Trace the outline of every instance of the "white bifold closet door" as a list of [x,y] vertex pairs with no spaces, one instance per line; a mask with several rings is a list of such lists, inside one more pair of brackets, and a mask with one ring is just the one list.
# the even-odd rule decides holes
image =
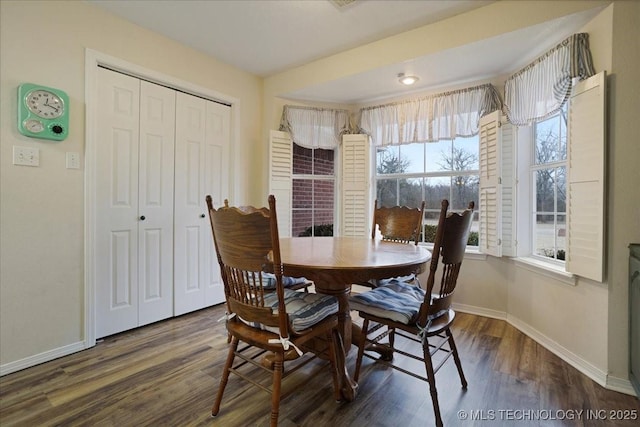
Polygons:
[[173,222],[175,107],[175,91],[109,70],[99,69],[99,93],[96,180],[96,336],[101,337],[173,316]]
[[205,199],[207,194],[211,195],[216,207],[221,206],[225,198],[229,198],[229,141],[230,107],[183,93],[177,93],[176,112],[175,207],[175,315],[179,315],[224,301],[224,291],[217,259],[214,248]]
[[230,107],[100,67],[98,74],[98,95],[95,214],[95,276],[96,337],[102,337],[223,302],[224,292],[210,229],[204,197],[210,193],[219,206],[229,191],[229,175]]

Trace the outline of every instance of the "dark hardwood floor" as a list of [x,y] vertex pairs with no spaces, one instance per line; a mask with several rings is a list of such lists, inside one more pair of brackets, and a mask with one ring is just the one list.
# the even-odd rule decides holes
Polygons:
[[[210,414],[227,348],[224,322],[217,322],[225,310],[219,306],[106,338],[93,348],[0,378],[0,426],[206,426],[263,426],[269,423],[270,401],[269,396],[232,375],[227,387],[219,416],[211,418]],[[466,392],[461,389],[455,365],[450,360],[436,376],[443,422],[449,426],[639,426],[639,420],[614,420],[614,416],[640,418],[640,401],[635,397],[606,390],[503,321],[459,313],[453,328],[469,387]],[[338,403],[333,400],[329,369],[325,368],[311,378],[298,371],[286,380],[282,389],[286,396],[281,400],[280,426],[433,426],[433,411],[427,384],[397,371],[380,366],[365,358],[357,399],[350,403]],[[348,369],[353,373],[355,353],[354,347],[349,354]]]

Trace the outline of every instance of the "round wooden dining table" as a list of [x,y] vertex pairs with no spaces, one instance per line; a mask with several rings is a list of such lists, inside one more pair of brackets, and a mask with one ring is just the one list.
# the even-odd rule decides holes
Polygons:
[[[423,247],[411,244],[399,243],[364,237],[306,237],[284,238],[280,237],[281,261],[283,265],[284,275],[294,277],[304,277],[313,281],[317,292],[334,296],[339,300],[339,322],[345,350],[347,354],[354,338],[357,342],[361,337],[360,328],[352,324],[349,306],[349,296],[352,284],[365,282],[371,279],[381,279],[408,275],[422,272],[431,257],[431,253]],[[347,399],[352,400],[355,396],[357,385],[349,377],[344,368],[346,387],[351,387],[352,391],[345,390]]]

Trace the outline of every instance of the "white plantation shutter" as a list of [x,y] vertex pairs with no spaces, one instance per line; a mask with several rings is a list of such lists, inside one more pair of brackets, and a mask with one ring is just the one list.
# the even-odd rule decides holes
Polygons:
[[566,268],[571,273],[594,280],[602,282],[604,271],[604,222],[605,212],[604,199],[605,189],[604,184],[606,158],[605,139],[605,73],[602,72],[576,84],[570,99],[568,130],[569,141],[568,148],[568,204],[567,208],[568,232]]
[[293,147],[290,135],[286,132],[272,130],[270,133],[269,194],[275,195],[278,220],[278,226],[280,237],[291,237],[292,190],[292,170],[293,156],[292,151]]
[[516,256],[516,220],[517,216],[516,203],[516,166],[517,162],[516,149],[516,127],[502,118],[502,123],[500,128],[501,140],[500,148],[501,166],[501,238],[500,236],[502,256]]
[[516,166],[517,162],[516,151],[516,127],[506,122],[499,110],[480,118],[480,156],[479,223],[480,227],[479,246],[480,252],[499,257],[504,256],[516,256]]
[[500,111],[496,111],[480,118],[479,129],[480,140],[479,161],[480,174],[479,193],[479,224],[480,228],[479,237],[479,248],[480,252],[499,257],[502,255],[501,244],[501,202],[502,198],[500,176],[501,178],[501,152]]
[[342,181],[341,204],[341,236],[361,236],[365,237],[369,236],[370,200],[370,153],[369,136],[361,134],[356,135],[344,135],[342,146]]

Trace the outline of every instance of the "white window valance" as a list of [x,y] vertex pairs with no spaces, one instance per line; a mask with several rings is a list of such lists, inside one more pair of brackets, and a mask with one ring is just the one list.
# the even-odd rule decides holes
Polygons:
[[480,117],[490,112],[501,108],[501,100],[495,88],[490,83],[478,86],[429,96],[422,98],[360,109],[359,131],[370,135],[375,145],[380,146],[418,142],[433,142],[458,137],[468,137],[478,133]]
[[584,79],[595,74],[590,51],[587,33],[578,33],[569,37],[548,52],[526,67],[508,78],[505,84],[505,109],[507,117],[510,123],[520,126],[529,125],[552,115],[559,111],[570,96],[573,78]]
[[349,111],[345,110],[298,106],[285,105],[284,107],[279,130],[287,132],[291,135],[293,141],[297,144],[306,148],[335,149],[339,144],[343,134],[349,133],[350,128]]

